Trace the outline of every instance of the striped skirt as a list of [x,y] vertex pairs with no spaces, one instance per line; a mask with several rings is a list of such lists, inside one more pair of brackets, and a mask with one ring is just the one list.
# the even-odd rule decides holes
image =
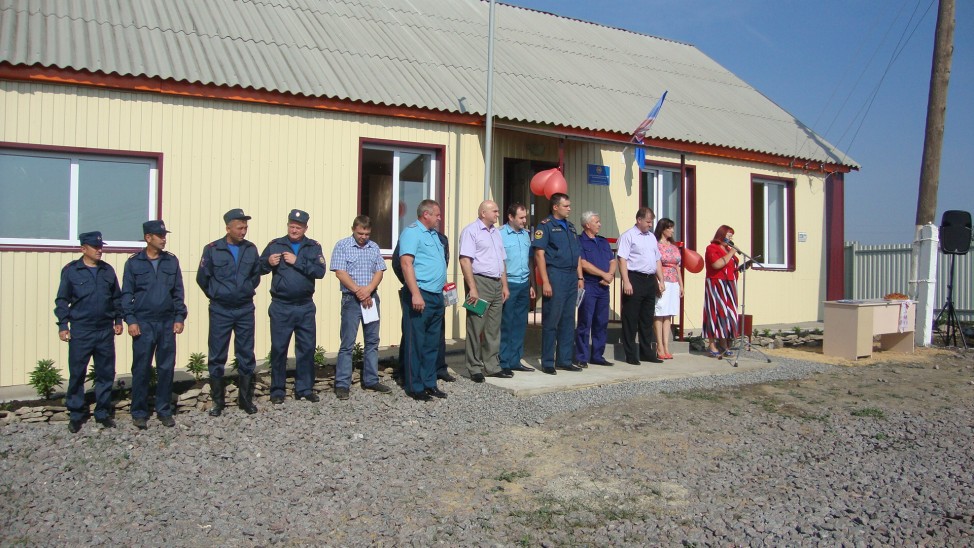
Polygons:
[[704,337],[709,339],[720,338],[735,338],[739,336],[739,322],[737,306],[736,282],[734,281],[706,278],[705,283],[704,314],[702,331]]

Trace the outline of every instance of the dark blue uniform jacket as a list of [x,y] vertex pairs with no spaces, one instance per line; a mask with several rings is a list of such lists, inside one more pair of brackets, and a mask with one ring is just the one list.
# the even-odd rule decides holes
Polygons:
[[239,259],[236,263],[225,238],[220,238],[204,247],[196,279],[198,285],[210,300],[230,308],[236,308],[252,303],[261,276],[260,263],[256,245],[244,239],[239,245]]
[[173,254],[163,251],[159,256],[158,270],[154,269],[144,250],[129,257],[125,265],[122,288],[122,307],[125,320],[129,325],[138,324],[140,320],[185,322],[187,311],[184,300],[184,289],[181,271],[178,260]]
[[307,237],[302,240],[294,265],[289,265],[283,260],[276,266],[271,266],[269,262],[270,256],[286,252],[293,252],[289,238],[285,236],[269,242],[260,257],[261,274],[273,273],[270,291],[272,299],[287,303],[301,303],[311,300],[315,290],[314,280],[324,278],[326,271],[326,265],[321,246],[317,241]]
[[80,258],[65,265],[61,272],[60,283],[56,297],[54,311],[60,332],[74,327],[89,328],[98,328],[122,323],[121,294],[114,267],[100,260],[94,277]]
[[577,269],[580,254],[580,248],[577,233],[574,225],[566,220],[567,230],[563,226],[550,215],[540,222],[536,228],[532,246],[544,250],[547,268],[568,269]]

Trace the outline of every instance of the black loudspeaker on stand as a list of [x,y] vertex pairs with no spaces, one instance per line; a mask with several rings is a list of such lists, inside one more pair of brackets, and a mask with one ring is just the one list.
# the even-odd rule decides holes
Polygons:
[[935,328],[942,320],[946,323],[943,337],[944,345],[957,347],[958,333],[960,333],[960,338],[963,348],[967,349],[967,342],[957,318],[953,302],[952,294],[955,270],[955,259],[957,255],[966,255],[970,249],[972,233],[972,221],[970,212],[956,210],[944,211],[940,231],[940,237],[941,251],[951,256],[946,301],[934,323]]

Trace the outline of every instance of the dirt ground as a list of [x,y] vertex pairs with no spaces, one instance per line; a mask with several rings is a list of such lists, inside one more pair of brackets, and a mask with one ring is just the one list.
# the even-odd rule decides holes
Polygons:
[[[494,502],[525,527],[521,543],[550,542],[557,544],[592,541],[577,531],[599,529],[613,531],[613,523],[677,523],[690,530],[695,526],[692,507],[708,497],[721,498],[727,493],[726,480],[716,469],[729,459],[755,459],[795,450],[817,452],[815,446],[796,448],[805,439],[821,439],[823,432],[841,430],[851,424],[866,431],[870,442],[892,444],[899,435],[890,416],[957,407],[974,408],[974,354],[934,348],[919,348],[915,354],[877,353],[870,359],[853,362],[822,356],[820,349],[781,349],[767,352],[771,358],[782,357],[830,363],[838,367],[805,379],[712,390],[701,390],[644,397],[552,417],[538,427],[513,427],[482,433],[484,450],[456,468],[457,477],[466,478],[466,489],[458,489],[444,503],[452,512],[472,511],[485,502]],[[622,532],[611,541],[625,544],[648,540]],[[674,538],[659,530],[659,541]]]

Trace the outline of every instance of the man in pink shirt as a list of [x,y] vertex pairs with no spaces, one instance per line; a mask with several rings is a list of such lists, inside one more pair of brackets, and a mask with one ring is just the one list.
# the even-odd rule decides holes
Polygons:
[[[621,235],[618,241],[618,265],[623,285],[622,308],[622,333],[626,362],[632,365],[639,365],[640,361],[663,363],[657,356],[653,326],[656,297],[664,291],[665,287],[658,242],[652,229],[655,218],[653,211],[647,207],[640,207],[637,212],[635,225]],[[637,332],[639,340],[638,348],[636,344]]]
[[496,203],[488,200],[481,203],[478,212],[478,219],[463,229],[459,239],[459,261],[466,288],[466,302],[473,307],[480,300],[488,301],[487,307],[482,316],[468,310],[466,316],[466,360],[473,382],[483,382],[486,376],[510,378],[513,374],[500,368],[499,360],[500,332],[503,304],[509,295],[505,264],[506,254],[501,235],[496,225],[499,215],[499,209]]

